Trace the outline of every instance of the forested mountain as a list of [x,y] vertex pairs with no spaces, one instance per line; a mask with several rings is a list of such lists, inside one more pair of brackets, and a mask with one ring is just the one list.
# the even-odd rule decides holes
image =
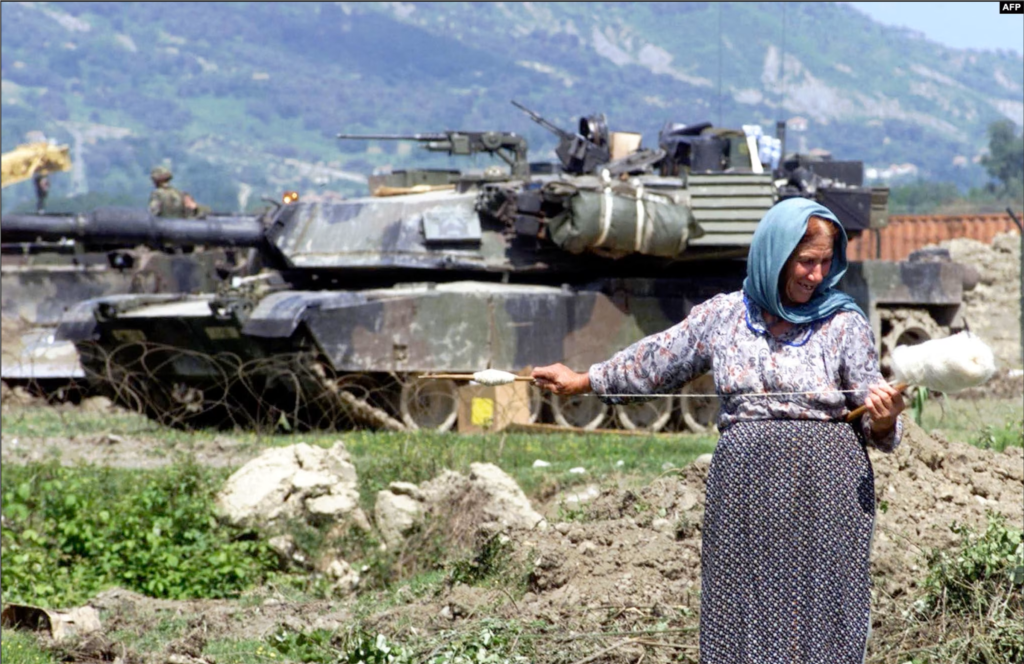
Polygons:
[[[839,158],[859,158],[884,175],[892,164],[926,179],[978,186],[989,178],[975,160],[988,145],[987,126],[1005,117],[1024,125],[1024,58],[1012,52],[948,49],[907,30],[882,26],[847,5],[831,3],[84,3],[4,2],[0,7],[2,38],[2,147],[5,152],[39,132],[73,146],[74,173],[53,176],[53,201],[74,193],[80,202],[143,204],[148,196],[150,166],[163,162],[175,170],[175,183],[220,210],[254,206],[262,195],[278,196],[283,189],[356,194],[366,190],[360,179],[377,166],[450,162],[406,142],[338,142],[335,133],[443,131],[447,129],[516,131],[528,138],[533,159],[549,158],[556,139],[508,103],[515,99],[571,130],[581,116],[603,111],[612,130],[643,132],[645,146],[653,146],[665,121],[724,125],[760,124],[771,134],[777,119],[789,119],[789,149],[824,148]],[[4,189],[4,211],[33,199],[31,184]]]

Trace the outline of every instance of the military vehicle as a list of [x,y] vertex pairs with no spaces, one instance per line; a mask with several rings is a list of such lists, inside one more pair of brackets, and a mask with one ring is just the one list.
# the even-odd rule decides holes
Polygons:
[[[450,380],[422,380],[422,374],[472,372],[488,368],[517,372],[558,361],[582,370],[638,339],[680,321],[694,305],[718,293],[738,289],[745,274],[744,258],[759,219],[780,198],[810,196],[831,207],[852,236],[886,224],[887,189],[863,187],[861,163],[790,156],[775,169],[761,163],[757,143],[744,133],[700,125],[665,125],[657,149],[642,149],[634,134],[609,133],[603,115],[584,118],[577,133],[560,130],[530,111],[531,116],[559,135],[558,164],[528,163],[526,141],[516,133],[451,131],[412,135],[338,136],[345,140],[412,140],[429,150],[458,155],[490,154],[501,161],[481,171],[401,170],[370,177],[370,196],[340,201],[291,203],[271,213],[257,244],[264,270],[203,294],[139,294],[97,297],[72,307],[62,319],[57,336],[76,345],[88,376],[106,385],[116,397],[169,424],[291,428],[368,426],[395,429],[450,429],[458,417],[458,385]],[[870,316],[878,339],[891,334],[889,312],[909,310],[949,324],[961,300],[960,266],[949,262],[859,263],[850,267],[845,286]],[[714,398],[662,398],[610,409],[593,396],[544,399],[534,390],[529,394],[529,417],[582,428],[704,429],[712,422]],[[712,392],[706,379],[693,382],[682,391],[698,395]]]
[[23,214],[4,215],[2,222],[2,313],[3,331],[2,380],[14,384],[27,384],[43,393],[66,393],[69,383],[82,382],[85,376],[73,344],[54,340],[54,333],[62,313],[73,304],[103,295],[206,292],[214,289],[221,280],[245,267],[241,253],[234,248],[247,244],[237,233],[240,223],[258,240],[263,230],[256,217],[235,218],[216,215],[204,220],[154,219],[144,209],[100,208],[85,215]]

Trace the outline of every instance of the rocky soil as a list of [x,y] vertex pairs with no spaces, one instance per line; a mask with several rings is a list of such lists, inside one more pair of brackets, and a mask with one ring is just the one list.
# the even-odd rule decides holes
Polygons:
[[1020,309],[1020,236],[1016,234],[1003,234],[995,237],[990,245],[970,238],[956,239],[943,242],[939,246],[948,249],[953,260],[972,267],[977,271],[979,279],[976,287],[964,293],[961,311],[971,330],[977,334],[993,348],[1001,374],[1005,374],[1008,369],[1021,369]]

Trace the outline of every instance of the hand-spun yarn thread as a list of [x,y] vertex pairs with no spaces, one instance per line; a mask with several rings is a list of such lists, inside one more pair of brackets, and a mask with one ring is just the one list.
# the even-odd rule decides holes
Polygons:
[[515,381],[515,375],[505,371],[489,369],[473,373],[473,380],[482,385],[493,386],[508,384]]
[[892,353],[892,363],[896,380],[947,393],[959,391],[980,385],[992,377],[996,370],[993,352],[980,338],[968,332],[962,332],[947,338],[925,342],[914,346],[897,346]]

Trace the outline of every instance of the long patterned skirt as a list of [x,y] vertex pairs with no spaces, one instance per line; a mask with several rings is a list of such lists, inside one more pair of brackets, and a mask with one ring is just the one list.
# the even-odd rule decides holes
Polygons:
[[870,460],[851,424],[793,420],[737,423],[722,432],[709,471],[703,532],[700,655],[701,664],[862,664],[870,620],[869,555],[874,523],[874,481]]

